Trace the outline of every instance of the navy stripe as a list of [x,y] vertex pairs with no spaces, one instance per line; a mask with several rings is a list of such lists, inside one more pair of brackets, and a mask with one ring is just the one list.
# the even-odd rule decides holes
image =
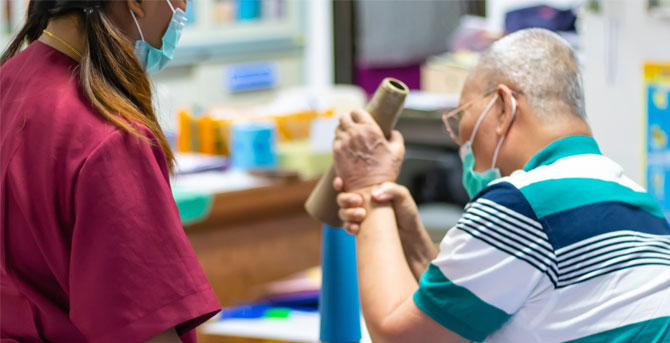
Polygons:
[[[538,245],[534,242],[530,240],[511,231],[504,230],[497,225],[493,223],[489,222],[483,222],[475,219],[467,218],[469,220],[486,228],[487,231],[492,231],[505,238],[516,243],[522,247],[526,248],[547,259],[554,261],[553,255],[549,252],[541,250],[537,248],[543,246]],[[483,234],[487,234],[484,230],[476,227],[466,222],[459,221],[459,224],[466,225],[483,233]],[[538,247],[533,247],[532,248],[531,244],[535,244]],[[493,225],[485,225],[488,223]],[[517,250],[522,251],[518,247]]]
[[[470,208],[481,211],[504,222],[509,225],[513,226],[523,231],[528,233],[532,236],[538,239],[549,243],[547,237],[542,235],[544,232],[539,229],[530,225],[534,230],[529,230],[514,223],[513,223],[508,219],[502,217],[492,211],[493,210],[503,213],[510,217],[519,220],[520,222],[524,222],[519,218],[494,208],[484,203],[479,202],[476,204],[482,205],[487,208],[475,207]],[[538,233],[542,231],[542,234]],[[474,215],[478,214],[472,213]]]
[[562,288],[580,283],[585,282],[598,277],[611,273],[631,268],[650,265],[655,265],[670,266],[670,261],[668,262],[642,262],[620,267],[600,273],[596,273],[593,275],[583,279],[571,281],[571,282],[560,281],[557,287],[554,283],[555,288]]
[[535,221],[539,221],[527,200],[519,190],[515,186],[508,182],[499,182],[487,187],[474,197],[471,202],[476,202],[480,197],[494,202],[513,211],[523,215]]
[[[557,287],[557,281],[555,277],[549,273],[548,266],[542,262],[537,262],[536,257],[531,260],[525,256],[535,257],[531,255],[525,254],[520,254],[516,248],[505,243],[491,238],[482,237],[481,231],[475,228],[471,229],[474,231],[479,232],[479,235],[475,234],[463,225],[457,225],[456,228],[465,232],[472,236],[472,237],[481,241],[520,260],[524,261],[541,272],[546,275],[554,286]],[[546,267],[544,269],[540,266]]]
[[551,228],[549,238],[556,250],[584,240],[593,237],[619,230],[627,230],[657,235],[670,235],[670,228],[666,220],[653,215],[645,211],[622,202],[600,202],[560,212],[547,216],[542,219],[543,226]]
[[[647,247],[654,247],[662,249],[665,249],[665,253],[670,255],[670,249],[658,242],[643,242],[635,241],[635,245],[625,244],[628,242],[623,242],[604,246],[592,251],[599,251],[599,253],[588,257],[580,258],[584,255],[578,254],[571,258],[564,261],[558,262],[559,268],[562,269],[566,269],[580,263],[595,259],[601,256],[609,254],[626,250],[632,250],[636,248]],[[612,249],[606,250],[603,248],[614,246],[623,244],[623,246]]]
[[631,256],[628,258],[620,261],[612,262],[608,262],[613,259],[625,256],[630,254],[622,254],[602,261],[595,262],[581,268],[573,270],[567,273],[561,273],[564,274],[573,274],[577,272],[581,273],[568,277],[562,275],[557,278],[561,281],[569,281],[580,277],[597,270],[603,269],[633,261],[653,258],[654,259],[670,261],[670,254],[665,254],[660,252],[644,250],[642,251],[637,251],[631,254],[639,254],[650,253],[662,256],[651,256],[647,255],[637,256]]
[[[575,256],[566,259],[563,256],[569,255],[575,251],[594,246],[602,242],[613,241],[622,237],[629,238],[628,240],[615,242],[601,246],[605,247],[618,244],[629,243],[649,243],[651,242],[663,245],[667,244],[670,248],[670,236],[662,236],[657,238],[638,236],[632,234],[628,232],[621,232],[620,234],[612,235],[595,240],[585,244],[578,244],[564,251],[561,251],[557,257],[559,261],[563,261],[573,259]],[[594,250],[594,247],[589,249]],[[601,247],[599,247],[595,249],[600,249]]]
[[[510,249],[509,251],[505,250],[504,251],[509,254],[516,257],[523,256],[527,256],[535,261],[539,265],[545,266],[545,269],[539,267],[535,266],[542,271],[549,270],[553,273],[552,279],[557,278],[559,274],[555,266],[553,256],[548,256],[535,248],[531,248],[529,245],[505,234],[487,227],[487,230],[495,232],[511,241],[512,241],[523,247],[527,247],[529,251],[523,251],[517,247],[498,238],[493,236],[489,233],[471,224],[460,221],[457,227],[469,233],[474,236],[475,235],[470,232],[466,229],[466,227],[479,233],[480,237],[483,236],[487,237],[492,241],[485,241],[490,245],[498,249],[500,245],[504,245]],[[550,262],[542,261],[547,258]]]

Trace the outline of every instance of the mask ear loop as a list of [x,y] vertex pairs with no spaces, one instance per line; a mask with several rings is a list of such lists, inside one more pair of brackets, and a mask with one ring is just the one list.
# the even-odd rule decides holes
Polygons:
[[174,14],[176,10],[175,10],[173,5],[171,4],[170,0],[166,0],[171,9],[173,13]]
[[139,24],[133,11],[129,9],[129,10],[134,21],[138,29],[138,31],[140,35],[142,41],[145,41],[142,31]]
[[493,99],[492,99],[484,110],[484,111],[480,116],[477,121],[474,127],[470,138],[468,142],[472,143],[473,142],[478,129],[480,125],[484,118],[491,108],[497,99],[498,98],[498,94],[496,93]]
[[[501,137],[495,149],[491,169],[495,169],[495,166],[500,149],[503,141],[506,135],[506,133],[504,133]],[[513,112],[510,119],[510,126],[515,116],[517,104],[515,99],[516,98],[512,97]]]

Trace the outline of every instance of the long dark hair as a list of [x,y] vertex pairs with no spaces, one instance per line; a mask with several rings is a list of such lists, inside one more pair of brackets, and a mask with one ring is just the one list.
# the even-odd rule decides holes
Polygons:
[[29,44],[38,39],[47,25],[50,19],[74,13],[80,15],[86,31],[86,45],[79,67],[80,84],[93,105],[103,117],[118,127],[142,139],[149,140],[138,129],[135,123],[139,123],[147,127],[157,139],[166,157],[170,171],[174,165],[174,155],[158,122],[152,103],[152,89],[148,77],[134,55],[133,44],[116,26],[105,13],[105,6],[110,0],[30,0],[25,24],[16,35],[0,59],[0,66],[19,52],[24,44]]

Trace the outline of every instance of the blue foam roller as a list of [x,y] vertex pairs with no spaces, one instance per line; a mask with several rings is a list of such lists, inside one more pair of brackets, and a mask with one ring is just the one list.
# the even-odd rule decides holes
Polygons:
[[323,224],[322,247],[322,287],[319,303],[320,319],[320,341],[328,343],[344,343],[359,342],[361,338],[360,305],[357,274],[355,238],[342,229],[331,227]]

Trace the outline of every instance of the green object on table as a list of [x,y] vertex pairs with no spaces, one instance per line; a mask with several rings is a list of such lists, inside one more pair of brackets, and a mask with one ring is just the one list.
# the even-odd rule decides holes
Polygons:
[[317,152],[311,151],[309,140],[300,140],[292,142],[280,143],[278,147],[279,165],[281,169],[292,170],[298,171],[305,176],[310,176],[321,175],[329,169],[332,163],[332,152]]
[[178,208],[181,220],[183,225],[193,224],[201,221],[207,218],[211,211],[214,198],[213,194],[188,190],[173,188],[173,195]]
[[287,308],[277,307],[279,308],[272,308],[267,310],[264,316],[266,318],[286,318],[290,317],[291,309]]

